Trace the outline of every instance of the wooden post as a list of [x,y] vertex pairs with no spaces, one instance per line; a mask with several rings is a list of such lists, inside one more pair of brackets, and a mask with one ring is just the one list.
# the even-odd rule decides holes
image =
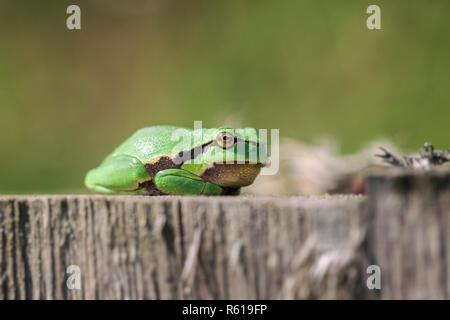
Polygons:
[[[82,195],[0,196],[0,299],[287,299],[450,298],[450,171],[383,171],[368,176],[368,196],[274,197],[240,196],[236,197],[192,197],[90,196]],[[367,286],[367,268],[371,265],[379,265],[381,272],[381,290],[370,290]],[[69,289],[67,282],[74,279],[70,265],[80,271],[81,289]]]
[[380,266],[382,279],[381,297],[388,299],[450,299],[450,171],[446,170],[424,171],[412,171],[391,170],[375,173],[368,178],[368,201],[370,218],[368,239],[375,263]]
[[[366,214],[364,197],[351,196],[333,197],[185,197],[167,196],[161,197],[117,196],[2,196],[0,200],[0,298],[9,299],[162,299],[198,298],[203,299],[271,299],[314,298],[366,298],[369,293],[365,287],[364,258],[361,254]],[[79,266],[81,273],[81,290],[69,290],[66,283],[70,275],[66,269],[71,265]]]

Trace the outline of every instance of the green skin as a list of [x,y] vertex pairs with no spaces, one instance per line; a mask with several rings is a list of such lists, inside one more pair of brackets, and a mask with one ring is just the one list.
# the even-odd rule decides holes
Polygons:
[[[85,179],[85,184],[91,191],[107,194],[132,194],[155,195],[167,194],[194,195],[203,194],[207,195],[238,194],[241,187],[251,184],[259,173],[261,167],[268,163],[266,146],[259,138],[256,130],[252,128],[236,130],[226,127],[194,130],[172,126],[153,126],[140,129],[115,150],[96,168],[89,171]],[[224,144],[224,139],[228,139],[228,144]]]

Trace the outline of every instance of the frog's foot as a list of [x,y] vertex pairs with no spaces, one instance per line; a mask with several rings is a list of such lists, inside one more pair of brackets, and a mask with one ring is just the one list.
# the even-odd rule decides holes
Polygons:
[[182,169],[166,169],[158,172],[154,177],[154,183],[159,190],[167,194],[190,195],[198,195],[202,194],[207,195],[218,195],[222,194],[222,188],[218,185],[202,180],[199,176]]
[[231,195],[229,196],[239,195],[240,193],[241,188],[240,187],[234,188],[236,187],[222,187],[222,195]]
[[106,160],[98,167],[88,172],[85,179],[85,185],[91,190],[95,192],[107,194],[144,194],[145,190],[143,188],[146,182],[152,180],[144,165],[137,159],[131,156],[121,155]]

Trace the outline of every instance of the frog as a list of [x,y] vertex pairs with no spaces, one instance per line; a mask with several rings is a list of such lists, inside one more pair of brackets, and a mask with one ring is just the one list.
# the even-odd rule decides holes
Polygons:
[[239,195],[242,187],[251,185],[259,174],[262,168],[269,163],[266,143],[260,139],[257,131],[253,128],[234,129],[230,127],[206,128],[188,128],[166,125],[156,125],[142,128],[138,130],[121,144],[101,162],[99,166],[87,172],[85,179],[85,186],[95,193],[108,194],[147,195]]

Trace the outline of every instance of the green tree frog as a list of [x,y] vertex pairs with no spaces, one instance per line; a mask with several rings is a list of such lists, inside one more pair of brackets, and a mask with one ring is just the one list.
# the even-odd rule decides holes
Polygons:
[[155,195],[173,194],[184,195],[234,195],[240,193],[240,188],[252,184],[262,167],[266,165],[268,161],[266,144],[260,140],[257,132],[254,128],[234,129],[228,127],[191,129],[172,126],[152,126],[140,129],[118,147],[96,168],[89,171],[85,178],[85,184],[91,191],[107,194],[132,194]]

